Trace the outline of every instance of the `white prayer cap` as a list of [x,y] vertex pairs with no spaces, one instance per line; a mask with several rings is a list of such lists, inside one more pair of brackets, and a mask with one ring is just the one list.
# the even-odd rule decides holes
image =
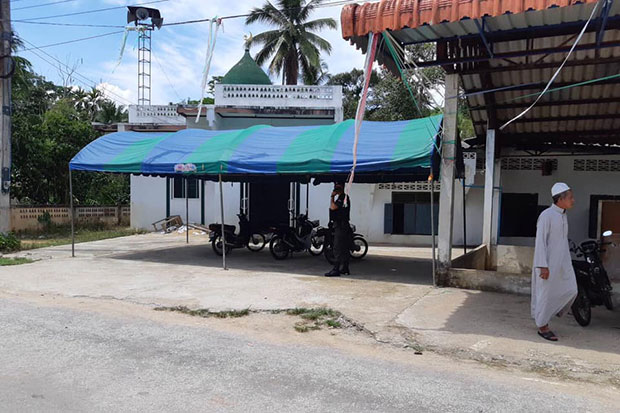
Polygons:
[[551,191],[552,196],[555,196],[562,193],[567,191],[571,189],[570,188],[567,184],[562,182],[558,182],[553,185]]

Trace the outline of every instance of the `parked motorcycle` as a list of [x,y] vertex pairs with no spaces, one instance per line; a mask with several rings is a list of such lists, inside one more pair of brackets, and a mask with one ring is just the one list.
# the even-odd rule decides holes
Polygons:
[[[312,247],[315,251],[321,251],[324,253],[327,260],[331,265],[335,265],[336,261],[333,250],[334,229],[331,223],[327,228],[323,227],[318,229],[312,239]],[[350,253],[351,259],[360,260],[366,256],[368,251],[368,244],[363,235],[356,232],[356,227],[351,224],[351,231],[352,235]],[[315,255],[320,255],[320,252],[319,253]]]
[[[583,258],[583,260],[574,260],[572,261],[576,276],[578,288],[578,295],[571,307],[572,313],[578,323],[582,326],[586,326],[590,324],[591,318],[591,307],[600,305],[604,305],[609,310],[613,310],[613,303],[611,295],[612,287],[606,271],[603,266],[600,256],[603,245],[610,245],[610,242],[588,240],[583,242],[578,246],[571,241],[571,251],[579,258]],[[612,235],[612,231],[604,231],[603,239]]]
[[287,226],[278,228],[271,239],[270,244],[270,252],[276,260],[285,260],[292,252],[299,252],[308,251],[314,255],[319,255],[322,251],[317,253],[312,247],[312,239],[315,228],[319,227],[319,220],[312,221],[304,214],[300,214],[296,219],[296,227],[291,227]]
[[[226,248],[227,255],[232,249],[241,248],[247,248],[253,252],[259,252],[266,246],[266,239],[264,234],[258,231],[253,230],[249,221],[245,214],[238,214],[240,231],[237,235],[235,225],[224,225]],[[223,255],[222,238],[222,225],[217,223],[209,224],[210,235],[210,239],[214,252],[219,256]]]

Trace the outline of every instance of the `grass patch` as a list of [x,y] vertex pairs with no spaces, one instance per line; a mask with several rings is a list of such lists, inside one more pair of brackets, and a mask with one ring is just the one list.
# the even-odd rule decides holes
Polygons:
[[308,324],[303,322],[299,322],[294,325],[295,330],[298,332],[303,333],[308,332],[312,330],[318,330],[321,328],[320,325],[314,324]]
[[340,312],[324,307],[318,308],[296,308],[285,311],[287,315],[298,316],[303,320],[294,325],[295,331],[302,333],[308,332],[312,330],[318,330],[326,326],[330,328],[342,328],[342,324],[340,320],[343,316]]
[[10,266],[26,264],[34,262],[34,261],[29,259],[23,258],[1,258],[0,256],[0,266]]
[[[339,328],[344,328],[349,322],[340,312],[327,308],[322,307],[320,308],[296,308],[285,310],[276,310],[254,311],[269,314],[280,314],[284,313],[291,316],[295,316],[302,319],[294,324],[295,331],[302,333],[321,329],[325,327],[334,329]],[[240,310],[218,311],[212,311],[208,309],[191,309],[185,306],[175,306],[173,307],[155,307],[154,311],[165,311],[176,312],[198,317],[209,318],[237,318],[247,316],[252,312],[248,309]]]
[[157,311],[164,311],[177,312],[185,314],[192,316],[196,316],[206,318],[238,318],[250,315],[250,309],[239,310],[219,311],[211,311],[208,309],[196,309],[192,310],[185,306],[176,306],[174,307],[155,307],[154,310]]
[[[51,232],[42,234],[40,233],[24,233],[17,235],[21,243],[21,250],[27,250],[55,246],[71,244],[71,232],[70,228],[60,227],[55,227]],[[137,230],[127,227],[116,227],[107,229],[94,227],[92,228],[77,228],[75,234],[75,242],[80,243],[122,237],[146,233],[142,230]]]
[[340,322],[335,320],[330,319],[326,321],[326,323],[329,327],[334,328],[341,328],[342,326]]

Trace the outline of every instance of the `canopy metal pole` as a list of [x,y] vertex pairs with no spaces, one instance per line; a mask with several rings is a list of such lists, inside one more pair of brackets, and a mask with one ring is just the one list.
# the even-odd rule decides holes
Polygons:
[[72,257],[75,257],[75,230],[74,225],[75,227],[74,220],[75,222],[74,216],[75,216],[74,212],[73,197],[72,174],[70,166],[69,168],[69,178],[70,200],[71,225],[72,251]]
[[189,180],[186,176],[185,179],[185,188],[186,208],[186,244],[189,244],[189,228],[190,230],[189,223]]
[[432,268],[433,286],[437,286],[436,271],[436,251],[435,228],[435,223],[434,200],[434,181],[431,177],[430,183],[431,201],[431,224],[432,246]]
[[221,225],[222,241],[222,245],[223,269],[227,271],[226,260],[226,242],[225,235],[224,212],[224,204],[223,191],[222,176],[223,175],[219,174],[219,182],[220,196],[221,218]]
[[309,216],[309,187],[310,183],[307,184],[306,195],[306,216]]
[[467,234],[466,227],[467,229],[466,220],[466,189],[465,178],[463,178],[462,181],[462,187],[463,209],[463,242],[464,254],[467,254]]

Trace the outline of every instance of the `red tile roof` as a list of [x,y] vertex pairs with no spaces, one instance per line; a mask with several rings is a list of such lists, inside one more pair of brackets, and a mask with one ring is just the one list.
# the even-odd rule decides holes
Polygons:
[[454,22],[468,18],[475,19],[487,16],[498,16],[509,13],[514,14],[534,10],[542,10],[554,7],[562,7],[577,4],[594,3],[598,0],[382,0],[376,3],[354,4],[346,5],[341,11],[341,25],[343,38],[348,39],[354,36],[363,36],[371,32],[381,32],[387,29],[392,30],[399,30],[406,27],[415,28],[427,24],[431,25],[447,22]]

